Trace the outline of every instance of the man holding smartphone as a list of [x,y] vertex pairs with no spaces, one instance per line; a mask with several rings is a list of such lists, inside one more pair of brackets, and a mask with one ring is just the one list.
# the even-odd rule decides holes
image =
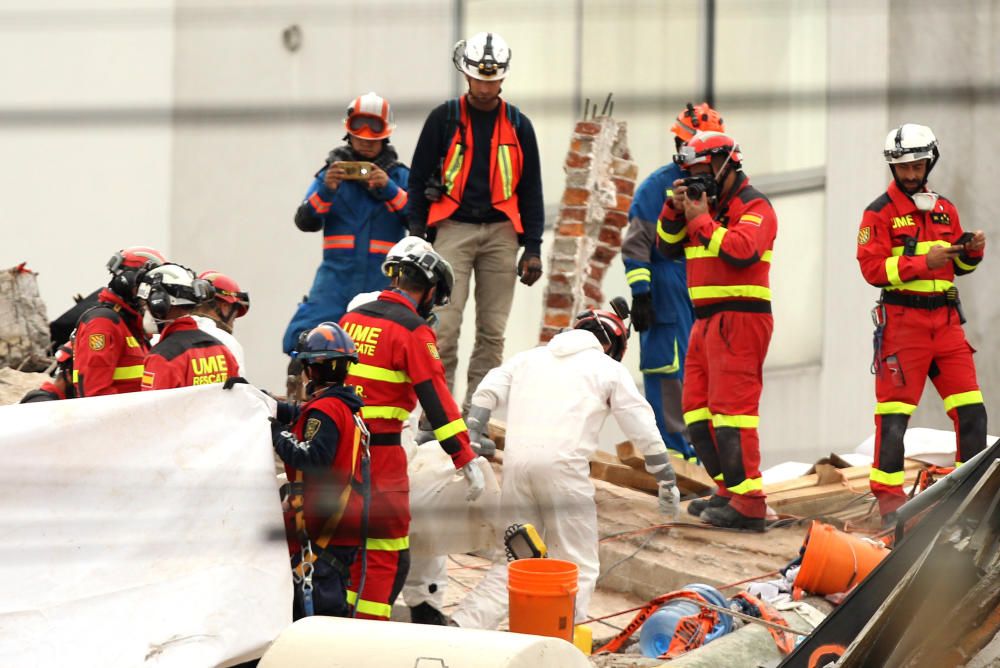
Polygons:
[[351,299],[358,294],[387,288],[389,279],[382,274],[382,264],[389,249],[405,236],[408,168],[401,162],[389,139],[395,127],[389,102],[371,91],[354,99],[349,106],[344,121],[346,143],[330,151],[323,168],[317,172],[295,215],[295,226],[306,232],[323,231],[323,258],[308,296],[299,306],[287,328],[283,340],[283,351],[289,355],[294,348],[301,332],[309,330],[322,322],[338,322]]
[[907,123],[888,132],[883,153],[894,178],[887,189],[864,212],[857,239],[857,258],[866,281],[883,289],[874,313],[876,346],[872,369],[876,376],[875,453],[869,485],[878,500],[884,526],[894,523],[896,509],[907,500],[903,488],[904,435],[910,417],[918,405],[926,378],[930,378],[943,400],[945,411],[954,423],[957,444],[956,467],[985,448],[987,415],[977,380],[972,350],[962,330],[964,319],[954,278],[974,271],[984,256],[985,233],[963,231],[955,204],[926,187],[927,178],[939,158],[937,140],[929,127]]

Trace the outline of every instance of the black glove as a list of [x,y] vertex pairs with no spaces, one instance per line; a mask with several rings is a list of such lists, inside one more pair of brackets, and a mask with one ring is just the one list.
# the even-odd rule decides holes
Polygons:
[[648,330],[651,325],[653,313],[651,292],[634,294],[630,311],[632,325],[636,331],[641,332]]
[[225,390],[230,390],[237,384],[248,384],[248,382],[245,378],[237,376],[229,377],[224,381],[223,388]]
[[289,426],[274,418],[269,418],[272,437],[272,443],[277,443],[287,437],[282,434],[289,431]]
[[539,256],[534,254],[530,254],[526,251],[524,251],[517,266],[517,273],[520,278],[520,282],[528,286],[532,285],[540,279],[543,273],[542,262]]

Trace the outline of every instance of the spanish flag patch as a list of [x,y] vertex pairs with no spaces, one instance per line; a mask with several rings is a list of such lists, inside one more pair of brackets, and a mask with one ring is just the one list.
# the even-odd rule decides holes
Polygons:
[[142,389],[153,389],[154,386],[155,374],[154,372],[144,371],[141,382]]
[[738,223],[748,223],[760,226],[762,222],[762,216],[756,214],[750,213],[745,213],[741,215]]

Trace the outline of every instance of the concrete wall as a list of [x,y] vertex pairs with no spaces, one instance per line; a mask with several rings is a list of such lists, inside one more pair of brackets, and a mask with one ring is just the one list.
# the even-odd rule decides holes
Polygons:
[[0,9],[0,88],[0,120],[0,269],[25,261],[39,274],[39,286],[52,318],[72,305],[71,294],[86,294],[107,281],[106,260],[122,246],[149,245],[170,250],[171,149],[170,111],[173,103],[173,1],[147,0],[140,8],[127,0],[98,0],[79,10],[74,3],[55,0],[8,1]]

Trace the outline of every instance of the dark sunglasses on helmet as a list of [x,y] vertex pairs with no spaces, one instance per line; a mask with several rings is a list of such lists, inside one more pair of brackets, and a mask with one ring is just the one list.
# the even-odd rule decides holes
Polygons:
[[380,133],[384,131],[385,127],[385,123],[381,118],[365,115],[352,115],[349,119],[347,128],[351,131],[359,131],[366,127],[376,133]]

